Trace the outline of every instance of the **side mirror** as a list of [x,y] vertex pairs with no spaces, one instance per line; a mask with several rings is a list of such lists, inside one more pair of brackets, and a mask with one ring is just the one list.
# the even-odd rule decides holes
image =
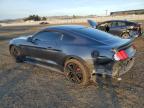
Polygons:
[[32,42],[32,37],[28,37],[27,41],[30,42]]

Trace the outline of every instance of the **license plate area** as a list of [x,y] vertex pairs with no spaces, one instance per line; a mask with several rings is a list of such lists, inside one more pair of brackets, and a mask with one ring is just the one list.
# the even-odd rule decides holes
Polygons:
[[130,47],[129,48],[125,50],[128,55],[129,58],[131,58],[135,55],[136,51],[136,48],[135,50],[132,46]]

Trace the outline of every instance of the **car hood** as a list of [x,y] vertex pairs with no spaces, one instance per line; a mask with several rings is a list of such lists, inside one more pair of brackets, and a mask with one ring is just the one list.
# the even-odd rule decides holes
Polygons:
[[19,43],[23,41],[25,41],[30,37],[33,35],[29,35],[27,36],[22,36],[15,38],[14,38],[11,40],[10,40],[9,44],[15,44]]
[[25,39],[25,40],[33,35],[29,35],[27,36],[21,36],[13,39],[16,39],[14,40],[21,39]]
[[27,36],[22,36],[12,39],[15,40],[22,40],[20,39],[24,40],[23,39],[25,40],[33,35],[29,35]]

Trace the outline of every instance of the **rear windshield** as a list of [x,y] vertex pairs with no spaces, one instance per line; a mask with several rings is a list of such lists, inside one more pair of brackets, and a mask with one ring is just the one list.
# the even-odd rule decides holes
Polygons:
[[102,31],[91,28],[84,28],[75,30],[73,30],[80,34],[85,35],[87,37],[91,37],[89,38],[96,39],[98,41],[106,41],[112,39],[110,38],[114,38],[115,37],[110,34],[103,32]]

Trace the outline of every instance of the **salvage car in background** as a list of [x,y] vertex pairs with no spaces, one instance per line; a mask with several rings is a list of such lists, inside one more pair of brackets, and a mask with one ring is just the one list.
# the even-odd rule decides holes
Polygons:
[[94,73],[97,74],[108,75],[112,77],[118,77],[126,72],[133,66],[134,60],[134,56],[136,52],[135,48],[133,46],[133,40],[131,39],[124,39],[117,37],[105,32],[88,27],[76,25],[65,25],[61,26],[54,26],[46,28],[37,33],[32,36],[27,36],[16,38],[11,40],[9,44],[9,50],[11,55],[15,58],[17,62],[23,62],[29,59],[26,58],[33,57],[31,58],[42,62],[38,62],[43,65],[47,66],[47,64],[48,60],[53,62],[57,64],[62,67],[65,75],[68,79],[75,83],[84,85],[87,84]]
[[40,22],[39,24],[43,25],[44,24],[50,24],[47,22]]
[[88,20],[88,24],[89,23],[91,27],[104,31],[110,33],[114,35],[121,36],[119,37],[126,38],[137,37],[141,35],[141,28],[140,24],[133,22],[125,20],[113,20],[102,22],[98,24],[95,22],[91,20]]

